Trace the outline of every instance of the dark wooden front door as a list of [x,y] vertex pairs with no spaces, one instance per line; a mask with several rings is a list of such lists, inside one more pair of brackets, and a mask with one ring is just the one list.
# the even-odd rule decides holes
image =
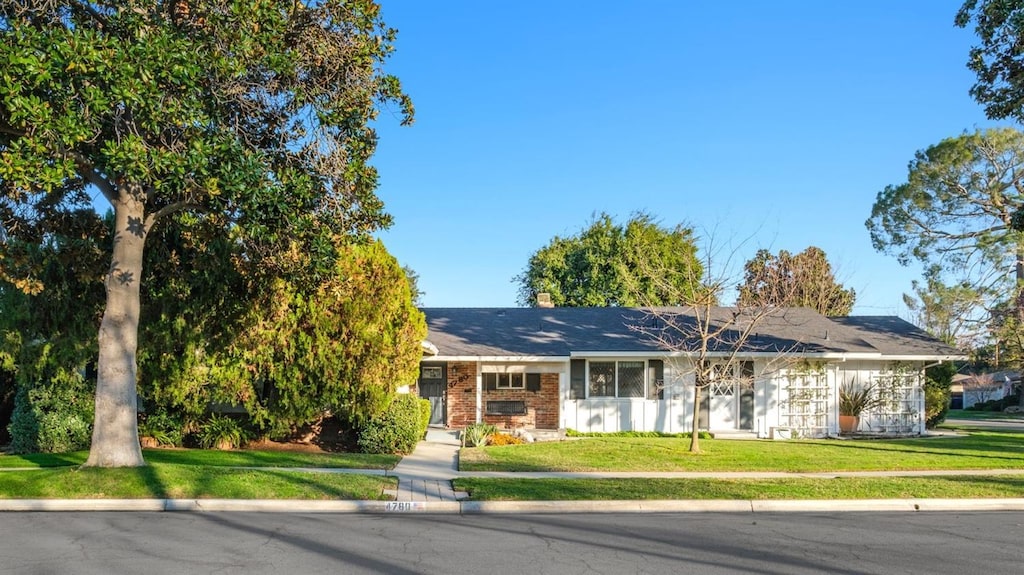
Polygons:
[[420,397],[430,400],[431,405],[431,412],[430,425],[446,425],[446,364],[421,364],[420,377],[418,384]]

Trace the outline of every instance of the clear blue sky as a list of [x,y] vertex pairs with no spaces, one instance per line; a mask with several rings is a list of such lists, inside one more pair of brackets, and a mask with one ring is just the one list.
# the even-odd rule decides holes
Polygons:
[[964,67],[974,34],[951,23],[961,0],[757,1],[446,1],[382,0],[384,19],[399,31],[397,50],[387,69],[400,77],[416,105],[416,124],[405,129],[385,113],[378,127],[381,139],[375,162],[381,173],[379,193],[396,222],[381,236],[392,254],[419,273],[426,306],[515,306],[514,276],[523,270],[530,255],[557,235],[574,234],[602,210],[622,220],[639,209],[655,215],[665,226],[685,222],[701,234],[711,231],[736,270],[759,249],[800,251],[813,244],[825,250],[843,282],[857,291],[856,314],[906,314],[901,298],[921,269],[900,267],[894,258],[874,251],[864,224],[879,190],[905,181],[907,164],[916,151],[967,130],[992,126],[968,94],[974,76]]

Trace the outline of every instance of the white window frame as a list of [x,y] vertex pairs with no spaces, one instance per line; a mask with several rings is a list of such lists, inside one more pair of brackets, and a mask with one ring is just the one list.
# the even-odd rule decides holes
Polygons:
[[[485,378],[494,377],[495,384],[493,389],[500,390],[521,390],[526,388],[526,374],[523,372],[487,373],[486,371],[483,375]],[[486,382],[484,382],[486,387]]]

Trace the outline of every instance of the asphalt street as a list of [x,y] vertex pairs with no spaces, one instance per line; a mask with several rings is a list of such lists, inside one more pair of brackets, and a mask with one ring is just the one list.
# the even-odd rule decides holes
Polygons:
[[1012,573],[1021,570],[1024,512],[947,513],[627,514],[488,515],[476,516],[216,513],[70,513],[5,513],[0,516],[0,572],[17,574],[90,573],[220,573],[224,574],[291,573],[499,574],[668,573],[720,574],[729,573],[789,574],[812,573]]

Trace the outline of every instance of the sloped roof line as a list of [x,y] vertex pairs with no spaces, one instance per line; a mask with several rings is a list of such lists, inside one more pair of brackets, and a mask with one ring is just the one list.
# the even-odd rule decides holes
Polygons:
[[[586,351],[599,352],[636,352],[657,353],[667,351],[650,334],[659,329],[674,329],[694,315],[685,308],[423,308],[429,328],[427,339],[437,347],[439,357],[512,357],[516,356],[565,357]],[[938,341],[900,318],[885,316],[849,316],[841,318],[827,318],[807,308],[779,308],[757,325],[747,344],[747,352],[792,352],[798,355],[895,356],[929,359],[961,357],[957,350]],[[713,316],[726,321],[736,312],[736,308],[713,308]],[[727,343],[717,346],[716,351],[731,350]]]

